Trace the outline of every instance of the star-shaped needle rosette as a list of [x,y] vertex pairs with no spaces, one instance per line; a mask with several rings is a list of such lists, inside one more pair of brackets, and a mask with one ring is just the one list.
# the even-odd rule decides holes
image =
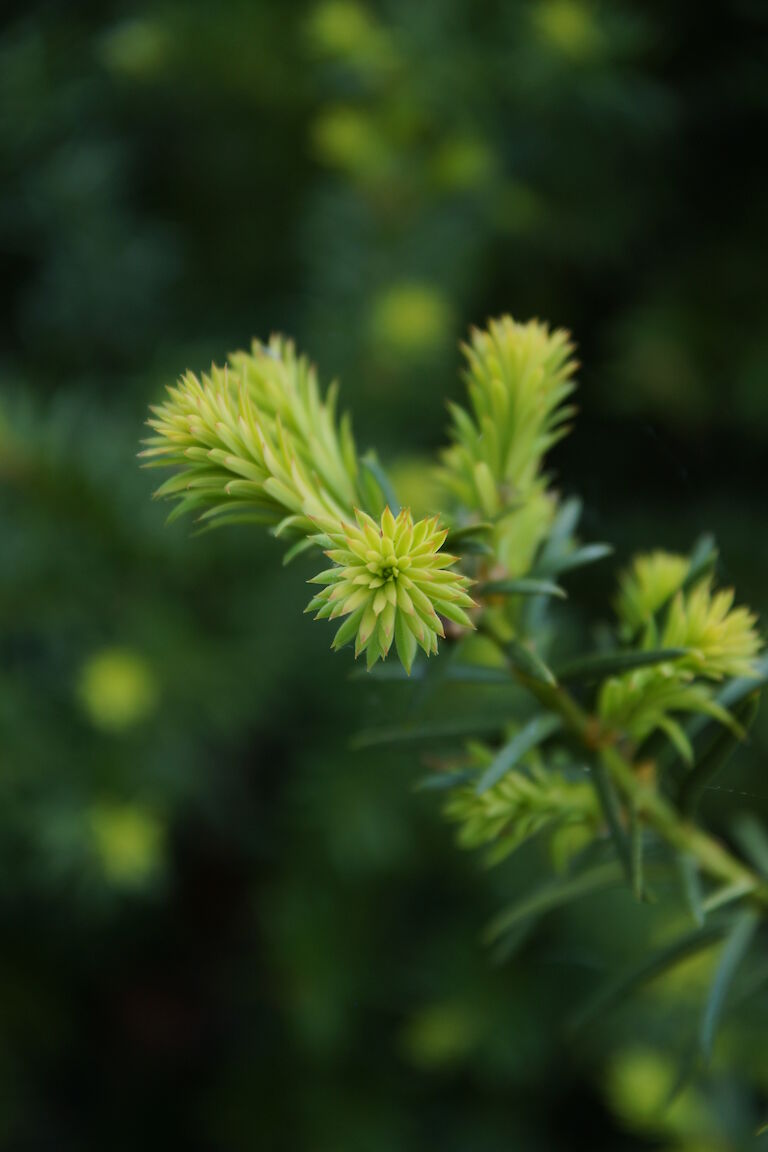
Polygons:
[[386,658],[394,641],[401,664],[409,675],[418,646],[428,655],[437,652],[438,638],[445,635],[441,616],[463,627],[474,628],[466,610],[476,606],[467,591],[472,581],[452,568],[459,558],[440,551],[448,533],[434,516],[414,523],[410,511],[404,508],[396,518],[387,506],[379,524],[365,512],[355,511],[356,525],[318,522],[318,526],[332,546],[325,552],[334,565],[309,581],[323,586],[305,610],[316,612],[316,619],[346,618],[334,636],[333,649],[337,649],[354,640],[356,658],[365,651],[369,670],[379,659]]

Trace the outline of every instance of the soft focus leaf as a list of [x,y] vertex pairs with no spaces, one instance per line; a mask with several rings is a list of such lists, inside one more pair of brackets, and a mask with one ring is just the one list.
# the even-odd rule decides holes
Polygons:
[[727,884],[717,889],[702,901],[702,910],[706,914],[740,901],[754,892],[758,886],[758,879],[744,879]]
[[451,771],[439,771],[419,780],[415,786],[415,791],[441,791],[450,789],[460,785],[468,783],[476,777],[477,773],[475,769],[462,769]]
[[616,651],[586,655],[556,666],[555,671],[558,680],[565,683],[577,681],[596,681],[638,669],[676,661],[686,654],[686,649],[674,648],[646,651]]
[[701,879],[697,861],[687,853],[680,853],[677,857],[685,898],[695,924],[699,927],[703,926],[705,919],[705,914],[703,905]]
[[737,971],[749,950],[759,923],[759,917],[753,909],[747,909],[737,917],[726,940],[708,996],[701,1022],[700,1041],[705,1060],[710,1060],[715,1036],[720,1021],[730,987]]
[[716,698],[721,707],[732,708],[747,696],[768,683],[768,654],[762,656],[754,662],[755,673],[754,677],[741,677],[732,680],[721,689]]
[[764,877],[768,878],[768,833],[761,823],[753,816],[746,814],[742,814],[735,820],[733,829],[734,835],[742,849],[753,865]]
[[694,585],[708,573],[712,570],[717,561],[718,553],[715,538],[709,534],[704,534],[697,540],[691,553],[689,569],[683,584],[683,590],[687,590]]
[[359,461],[361,470],[367,473],[369,479],[376,487],[377,493],[371,492],[370,502],[372,506],[374,515],[380,515],[386,505],[396,517],[400,511],[400,506],[392,484],[387,474],[381,465],[375,452],[369,451]]
[[595,543],[577,548],[572,551],[546,561],[540,561],[537,567],[537,575],[548,577],[565,573],[596,563],[612,555],[614,551],[613,547],[606,543]]
[[583,507],[580,498],[570,498],[562,504],[556,516],[541,552],[537,566],[544,571],[550,563],[557,562],[558,558],[567,553],[571,539],[575,532],[582,514]]
[[632,850],[626,830],[622,822],[621,804],[608,771],[598,755],[592,761],[590,775],[618,855],[633,890],[641,886],[640,878],[636,875],[635,868],[641,861]]
[[460,527],[451,528],[445,544],[446,548],[462,552],[468,542],[478,539],[482,540],[493,534],[494,526],[490,521],[479,521],[474,523]]
[[389,726],[378,729],[369,729],[361,732],[352,739],[351,746],[356,749],[361,749],[394,744],[417,742],[433,739],[440,740],[477,734],[498,732],[504,725],[503,717],[479,716],[456,719]]
[[563,599],[567,597],[567,593],[558,585],[549,581],[530,578],[522,578],[518,579],[505,579],[485,582],[477,585],[474,589],[475,594],[480,597],[497,596],[511,596],[515,595],[528,596],[541,595]]
[[756,716],[759,701],[756,695],[742,701],[732,712],[736,727],[720,728],[706,750],[696,761],[682,782],[678,800],[680,810],[689,815],[694,812],[704,790],[711,781],[727,764],[753,723]]
[[486,792],[522,760],[525,755],[562,728],[562,723],[559,717],[545,714],[533,718],[501,749],[490,766],[483,774],[477,785],[478,795]]

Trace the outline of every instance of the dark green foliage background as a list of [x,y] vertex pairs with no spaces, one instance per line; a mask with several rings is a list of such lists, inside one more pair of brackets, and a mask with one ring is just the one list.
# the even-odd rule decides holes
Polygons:
[[[434,797],[410,790],[421,771],[417,751],[351,751],[353,733],[423,706],[429,713],[503,710],[505,699],[433,690],[423,702],[349,679],[350,658],[329,654],[330,633],[302,616],[309,568],[280,568],[280,547],[248,529],[194,538],[149,501],[154,480],[134,460],[146,406],[175,375],[279,327],[312,353],[326,381],[338,374],[363,447],[375,442],[387,464],[441,444],[445,395],[459,396],[457,342],[469,324],[505,310],[571,327],[583,358],[578,430],[553,458],[564,491],[586,495],[585,534],[616,541],[620,558],[655,543],[685,549],[705,527],[719,535],[725,578],[768,616],[765,458],[768,441],[768,306],[765,141],[768,130],[768,11],[755,0],[708,5],[570,0],[391,0],[380,3],[7,3],[0,27],[0,236],[3,304],[0,325],[0,1145],[15,1148],[307,1149],[316,1152],[675,1148],[695,1152],[748,1148],[768,1109],[765,996],[734,1012],[692,1120],[643,1123],[614,1084],[627,1052],[649,1049],[672,1061],[685,1052],[700,1000],[697,982],[640,1002],[574,1040],[568,1016],[602,976],[643,953],[666,914],[605,896],[547,920],[507,965],[495,965],[479,939],[489,916],[548,872],[541,852],[527,851],[491,873],[455,849]],[[94,655],[128,649],[157,690],[135,721],[116,731],[83,705],[80,685]],[[742,808],[768,819],[766,720],[705,805],[718,831]],[[585,613],[564,612],[562,646],[601,627],[611,590],[610,565],[570,581]],[[128,812],[129,865],[94,812]]]

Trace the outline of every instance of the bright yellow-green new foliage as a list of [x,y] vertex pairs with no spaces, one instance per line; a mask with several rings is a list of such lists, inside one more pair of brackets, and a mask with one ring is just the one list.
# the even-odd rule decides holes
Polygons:
[[271,524],[276,535],[299,537],[293,550],[316,546],[325,547],[335,566],[315,579],[327,587],[311,602],[319,618],[346,616],[333,644],[336,648],[355,637],[356,656],[365,650],[369,667],[389,653],[393,640],[405,669],[410,671],[418,645],[429,655],[437,650],[437,638],[445,635],[441,616],[463,626],[472,626],[465,610],[473,606],[466,577],[449,570],[458,558],[440,551],[447,534],[435,517],[414,523],[407,510],[394,517],[387,507],[379,525],[357,506],[366,503],[358,484],[358,462],[349,420],[336,421],[334,388],[323,399],[310,363],[296,355],[292,344],[276,337],[266,346],[254,342],[252,353],[234,353],[224,368],[214,367],[200,379],[188,372],[148,421],[153,433],[142,455],[149,466],[176,468],[176,473],[155,495],[178,500],[173,516],[190,511],[199,511],[201,520],[216,524],[246,521]]
[[620,578],[620,591],[616,606],[617,614],[633,632],[649,624],[655,613],[680,590],[688,574],[690,563],[689,557],[660,550],[637,556],[631,566]]
[[648,649],[654,647],[687,649],[687,653],[675,664],[675,670],[690,679],[692,674],[716,681],[726,676],[749,676],[754,674],[754,661],[761,649],[756,616],[745,607],[733,607],[734,593],[731,589],[713,590],[713,578],[707,573],[691,578],[691,558],[661,551],[637,556],[631,566],[620,578],[620,592],[616,605],[619,618],[634,632],[641,630],[641,647]]
[[575,388],[572,378],[576,367],[568,334],[535,321],[522,324],[507,316],[491,321],[486,330],[472,329],[470,343],[463,348],[467,363],[465,378],[471,411],[451,404],[453,444],[443,453],[442,482],[461,506],[493,518],[528,495],[539,480],[543,456],[567,431],[567,422],[575,410],[564,404]]
[[466,590],[470,583],[468,578],[449,570],[458,558],[440,551],[448,531],[440,528],[437,517],[414,523],[409,510],[402,510],[396,518],[387,506],[378,524],[364,512],[356,511],[356,524],[318,523],[330,546],[326,553],[334,565],[310,581],[324,586],[309,604],[307,611],[317,611],[316,619],[346,617],[333,640],[334,649],[354,640],[356,657],[365,651],[368,667],[389,653],[393,640],[403,666],[409,674],[418,646],[428,655],[437,651],[437,638],[445,635],[441,616],[467,628],[474,625],[465,610],[475,605]]
[[177,472],[155,495],[179,500],[173,516],[190,511],[202,512],[201,519],[231,522],[249,521],[276,525],[276,533],[304,536],[313,531],[311,517],[349,518],[358,499],[357,482],[358,462],[349,419],[336,420],[336,386],[322,399],[314,370],[305,357],[297,357],[292,343],[274,336],[266,346],[254,341],[251,353],[235,352],[223,368],[215,366],[199,379],[189,371],[168,392],[166,403],[153,409],[149,425],[154,433],[141,456],[151,466],[176,468]]
[[760,638],[756,630],[757,617],[745,607],[733,608],[734,592],[731,588],[713,592],[711,580],[705,579],[688,593],[678,593],[671,602],[666,623],[662,635],[662,644],[667,647],[686,647],[691,651],[684,662],[695,674],[718,681],[725,676],[754,676],[754,661],[761,648]]
[[[311,365],[279,337],[237,355],[199,379],[188,372],[153,413],[144,461],[176,473],[157,492],[211,525],[254,519],[294,539],[287,558],[303,548],[323,550],[328,558],[307,611],[336,622],[333,649],[351,644],[371,669],[394,650],[409,675],[419,649],[430,657],[447,631],[454,644],[444,675],[429,685],[445,693],[446,720],[438,707],[425,723],[369,729],[365,743],[458,734],[490,729],[503,738],[496,746],[472,743],[461,757],[430,757],[434,771],[424,786],[450,793],[445,812],[458,826],[461,845],[486,848],[492,863],[534,837],[545,838],[560,880],[525,895],[496,921],[490,936],[513,947],[516,929],[562,903],[615,884],[623,872],[637,898],[650,898],[643,867],[648,847],[662,876],[674,853],[683,869],[693,917],[749,898],[749,920],[736,916],[722,956],[733,966],[753,937],[755,908],[768,907],[761,841],[744,842],[744,859],[693,822],[703,791],[749,730],[768,671],[754,615],[712,584],[717,552],[710,537],[701,537],[688,557],[659,551],[638,557],[619,581],[616,623],[597,650],[568,652],[578,633],[567,601],[570,572],[610,555],[610,546],[578,539],[579,500],[560,503],[544,467],[547,450],[568,430],[575,364],[568,334],[505,316],[472,333],[465,352],[468,407],[452,406],[452,441],[432,479],[413,499],[430,515],[417,521],[400,507],[391,480],[372,454],[358,459],[348,419],[337,420],[333,387],[323,397]],[[473,713],[473,690],[456,694],[459,685],[475,686],[487,701],[492,686],[513,687],[490,715]],[[708,1005],[723,992],[721,963]],[[692,937],[687,933],[675,947],[688,956]],[[424,337],[415,325],[411,351]]]
[[[436,516],[414,523],[409,512],[380,514],[387,482],[358,457],[348,417],[337,419],[335,385],[323,396],[313,367],[285,340],[275,336],[265,345],[257,342],[200,377],[186,373],[148,420],[152,433],[142,454],[146,465],[175,470],[156,495],[178,502],[172,516],[195,511],[205,526],[254,520],[293,540],[289,556],[305,548],[324,547],[334,565],[315,579],[324,586],[310,605],[320,618],[345,617],[334,641],[335,648],[354,638],[356,655],[365,651],[369,668],[393,646],[409,672],[418,646],[431,655],[447,621],[470,627],[468,577],[455,570],[460,558],[441,552],[447,533]],[[519,323],[506,315],[473,332],[466,348],[468,409],[452,405],[454,443],[445,451],[439,477],[454,506],[454,528],[478,525],[486,534],[480,561],[464,558],[481,580],[525,576],[533,567],[554,521],[558,501],[543,472],[545,452],[567,431],[575,363],[568,334],[537,322]],[[686,650],[674,664],[606,681],[601,692],[601,715],[637,738],[668,722],[673,711],[699,710],[708,697],[701,681],[748,674],[759,649],[754,617],[745,609],[733,609],[731,593],[713,593],[706,575],[688,588],[692,575],[687,558],[659,552],[638,559],[622,580],[618,609],[621,621],[642,650],[661,646]],[[518,631],[521,604],[512,598],[505,601],[506,635]]]
[[755,676],[755,661],[762,648],[755,615],[744,607],[733,608],[733,590],[713,591],[711,575],[703,575],[688,588],[691,560],[686,557],[659,551],[636,557],[630,569],[621,576],[617,610],[621,620],[637,637],[641,650],[676,649],[680,654],[676,659],[606,680],[599,695],[599,714],[603,720],[640,742],[657,729],[663,730],[687,761],[694,755],[686,734],[674,715],[702,712],[727,725],[731,717],[713,698],[708,681],[717,681],[726,677]]
[[[489,847],[491,863],[497,863],[535,835],[546,832],[554,833],[565,828],[579,828],[585,833],[581,847],[598,832],[601,821],[600,806],[589,778],[574,779],[542,763],[541,757],[535,752],[525,767],[514,768],[488,790],[478,791],[475,780],[455,790],[445,808],[446,817],[461,824],[458,840],[464,848]],[[493,762],[495,752],[483,744],[473,743],[469,746],[471,763],[481,771]]]

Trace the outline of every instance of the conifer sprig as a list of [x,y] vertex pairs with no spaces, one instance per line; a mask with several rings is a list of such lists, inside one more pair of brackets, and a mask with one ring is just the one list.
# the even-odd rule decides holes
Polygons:
[[465,610],[474,606],[466,590],[471,581],[451,569],[459,558],[440,551],[447,534],[435,517],[414,523],[407,509],[395,518],[387,507],[378,524],[360,508],[357,455],[348,419],[336,420],[336,388],[322,400],[314,370],[290,343],[274,336],[267,347],[255,342],[251,354],[235,353],[224,368],[214,367],[200,379],[188,372],[148,422],[154,433],[141,455],[148,466],[177,468],[176,474],[158,489],[156,496],[178,500],[173,516],[198,511],[202,520],[215,524],[248,521],[272,525],[275,534],[299,537],[299,546],[324,546],[334,566],[314,579],[325,586],[309,605],[319,618],[346,616],[333,641],[336,649],[355,637],[355,655],[366,653],[368,667],[387,656],[393,643],[408,673],[419,645],[428,655],[437,651],[437,639],[445,635],[441,616],[467,628],[473,625]]
[[453,444],[445,450],[439,475],[443,485],[461,507],[493,518],[527,498],[540,480],[542,461],[547,451],[568,431],[568,421],[576,409],[564,403],[576,388],[572,379],[576,366],[568,333],[534,321],[522,324],[507,316],[490,321],[486,330],[472,329],[469,343],[462,348],[468,365],[464,377],[468,394],[469,410],[451,403]]
[[651,625],[655,614],[682,588],[689,570],[689,558],[683,555],[658,550],[650,553],[638,555],[627,570],[620,574],[616,611],[619,618],[626,626],[630,635]]
[[[577,779],[544,765],[537,756],[525,768],[520,767],[508,772],[490,789],[481,792],[473,783],[455,789],[445,808],[446,817],[460,825],[458,837],[461,846],[470,849],[487,846],[490,851],[489,862],[498,863],[529,839],[543,832],[555,833],[566,828],[580,831],[580,847],[597,833],[602,821],[599,802],[588,778]],[[494,752],[483,744],[472,744],[469,749],[471,765],[481,770],[493,762]]]
[[733,723],[727,711],[716,702],[712,684],[726,677],[749,677],[755,674],[755,661],[762,648],[755,615],[743,607],[733,608],[734,594],[730,589],[714,591],[712,577],[706,574],[686,588],[690,564],[688,557],[659,551],[636,557],[628,571],[621,575],[617,611],[622,624],[636,637],[642,651],[657,648],[678,650],[683,654],[672,662],[610,678],[603,684],[597,705],[601,719],[640,743],[658,729],[663,730],[686,761],[692,761],[693,750],[678,717],[697,712],[726,725]]
[[177,473],[157,490],[156,497],[178,500],[173,517],[189,512],[200,512],[202,520],[217,523],[249,521],[274,525],[276,535],[305,536],[313,532],[311,517],[352,518],[354,505],[362,502],[357,485],[357,456],[349,418],[336,419],[337,387],[331,386],[323,400],[315,372],[306,358],[297,356],[292,342],[274,336],[266,346],[254,341],[251,352],[234,353],[223,368],[215,366],[199,379],[189,371],[168,392],[168,400],[152,410],[149,426],[154,431],[141,455],[147,466],[175,468]]
[[[768,673],[754,615],[713,584],[714,544],[703,539],[690,557],[660,551],[638,557],[620,580],[614,645],[600,652],[574,653],[548,667],[548,646],[558,634],[557,597],[571,570],[610,554],[607,545],[577,545],[578,500],[559,505],[543,471],[545,454],[568,429],[575,367],[569,336],[534,321],[523,325],[506,316],[473,333],[465,350],[469,407],[452,406],[453,442],[443,455],[440,475],[447,506],[416,523],[407,509],[393,515],[386,474],[358,459],[348,419],[337,419],[335,388],[322,397],[313,368],[279,337],[231,358],[199,379],[189,372],[152,413],[144,463],[176,470],[157,495],[178,501],[174,514],[197,511],[210,524],[252,519],[294,538],[294,548],[324,549],[330,564],[310,582],[319,587],[307,610],[337,622],[333,648],[351,644],[370,669],[394,649],[408,674],[419,648],[433,656],[449,621],[462,648],[443,681],[490,686],[513,682],[534,698],[540,710],[526,723],[512,717],[511,736],[500,749],[472,746],[468,764],[445,782],[452,791],[446,813],[461,825],[460,841],[468,846],[487,845],[496,860],[536,834],[553,835],[553,851],[573,871],[513,912],[513,920],[553,906],[625,872],[636,895],[643,897],[643,845],[659,840],[722,888],[707,897],[712,908],[743,898],[768,909],[768,885],[753,868],[691,820],[697,793],[743,737]],[[622,867],[599,863],[584,875],[574,853],[587,846],[586,853],[613,851]],[[405,735],[455,736],[456,726],[426,723]],[[455,555],[442,551],[447,535],[440,514],[451,529]],[[479,579],[478,604],[472,602],[468,572]],[[475,623],[481,625],[482,645],[470,639]],[[672,766],[660,733],[671,744],[676,763]],[[713,740],[706,728],[711,720],[721,726]],[[490,642],[496,659],[484,664]]]
[[437,638],[445,636],[441,616],[467,629],[474,626],[466,611],[475,605],[467,591],[471,580],[449,569],[459,558],[440,551],[448,532],[440,528],[437,517],[414,523],[409,510],[402,510],[396,518],[387,506],[378,524],[364,512],[356,511],[356,524],[318,523],[329,546],[325,553],[334,564],[310,581],[323,586],[306,610],[316,612],[316,619],[346,617],[334,638],[334,649],[354,640],[356,657],[365,652],[369,669],[379,659],[385,659],[394,640],[399,658],[409,674],[418,646],[428,655],[437,652]]
[[733,607],[735,594],[732,588],[713,591],[711,579],[704,579],[688,592],[679,591],[670,604],[666,622],[662,631],[662,644],[666,647],[687,647],[690,651],[690,656],[681,663],[694,674],[712,680],[720,680],[726,677],[748,677],[754,674],[755,660],[761,650],[761,641],[756,629],[757,617],[745,607]]

